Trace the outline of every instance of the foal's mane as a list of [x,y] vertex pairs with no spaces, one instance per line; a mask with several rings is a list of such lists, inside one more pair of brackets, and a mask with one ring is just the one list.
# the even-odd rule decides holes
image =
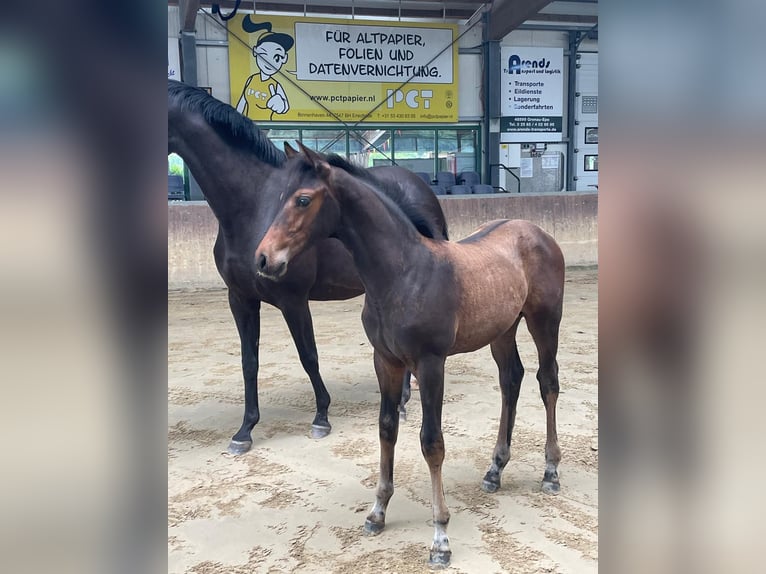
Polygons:
[[[398,216],[404,223],[413,225],[419,234],[432,239],[442,238],[442,232],[429,221],[416,206],[409,202],[400,186],[386,181],[379,181],[372,176],[369,171],[353,164],[341,156],[334,154],[327,154],[324,158],[330,166],[338,168],[361,180],[367,185],[392,213]],[[305,171],[314,170],[309,161],[304,159],[302,166]]]
[[252,152],[262,161],[276,167],[281,166],[285,160],[285,154],[274,145],[255,123],[238,112],[233,107],[214,98],[204,90],[173,80],[168,80],[168,96],[179,109],[200,114],[207,123],[222,137],[230,144],[243,150]]

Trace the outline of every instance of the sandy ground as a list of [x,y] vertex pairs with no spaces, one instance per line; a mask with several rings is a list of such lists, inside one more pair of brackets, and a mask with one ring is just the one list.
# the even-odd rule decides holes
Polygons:
[[[429,473],[419,448],[420,409],[418,392],[413,392],[408,419],[400,428],[395,468],[396,491],[388,508],[386,529],[378,537],[363,536],[362,525],[374,498],[379,456],[377,433],[378,395],[370,348],[359,319],[363,300],[311,303],[323,377],[333,400],[329,414],[334,431],[321,441],[308,438],[315,409],[313,394],[279,310],[262,307],[260,383],[261,420],[253,432],[254,449],[239,458],[225,453],[230,438],[240,425],[243,408],[238,336],[222,290],[169,292],[168,556],[170,573],[397,573],[428,572],[427,559],[432,537]],[[544,468],[545,414],[535,377],[537,358],[531,338],[523,327],[519,331],[520,354],[526,370],[512,445],[512,456],[498,493],[486,494],[479,488],[494,446],[500,413],[497,371],[488,348],[447,359],[443,425],[445,441],[444,486],[451,517],[449,532],[453,557],[449,572],[474,573],[596,572],[598,519],[597,276],[595,270],[572,270],[568,272],[559,354],[561,393],[558,404],[558,428],[563,457],[560,469],[562,492],[556,497],[539,492]]]

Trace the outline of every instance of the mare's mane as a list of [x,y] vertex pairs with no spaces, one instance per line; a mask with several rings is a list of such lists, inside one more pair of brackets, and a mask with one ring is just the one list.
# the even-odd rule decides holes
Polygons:
[[240,149],[254,153],[261,160],[273,166],[278,167],[284,163],[286,157],[253,122],[238,112],[231,106],[216,99],[203,90],[177,81],[168,80],[168,95],[179,109],[200,114],[207,123],[222,137],[230,144]]
[[[366,184],[393,214],[409,225],[414,226],[418,233],[431,239],[442,238],[443,234],[441,230],[435,229],[433,225],[416,206],[409,202],[405,193],[400,186],[392,182],[376,180],[369,171],[353,164],[337,154],[329,154],[322,156],[330,166],[338,168],[359,179]],[[303,160],[301,164],[302,172],[307,173],[313,172],[313,167],[305,157],[301,156]]]
[[[212,97],[205,90],[172,80],[168,80],[168,100],[181,110],[199,114],[213,129],[231,145],[254,154],[262,161],[276,167],[281,167],[286,160],[285,154],[272,143],[263,131],[252,121],[238,112],[231,106]],[[320,154],[330,165],[341,169],[365,182],[391,208],[404,214],[405,218],[414,225],[420,234],[430,238],[443,237],[443,231],[434,228],[418,209],[416,205],[412,205],[399,185],[374,179],[370,172],[349,162],[344,158],[335,154]],[[313,170],[307,160],[301,163],[304,169]]]

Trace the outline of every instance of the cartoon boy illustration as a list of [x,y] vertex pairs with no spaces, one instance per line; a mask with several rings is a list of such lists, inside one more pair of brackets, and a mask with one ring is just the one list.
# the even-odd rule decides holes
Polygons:
[[294,45],[294,39],[287,34],[271,32],[271,22],[253,23],[248,14],[243,21],[243,29],[249,33],[266,29],[266,33],[260,36],[252,50],[260,73],[254,74],[248,77],[244,85],[242,94],[236,107],[237,111],[254,120],[271,120],[274,114],[285,114],[289,109],[289,103],[286,93],[279,82],[274,76],[288,60],[288,52]]

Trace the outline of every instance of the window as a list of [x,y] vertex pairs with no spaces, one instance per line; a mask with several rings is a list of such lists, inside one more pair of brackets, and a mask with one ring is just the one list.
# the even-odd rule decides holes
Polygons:
[[319,129],[312,129],[310,130],[301,130],[301,134],[302,142],[305,146],[323,153],[333,153],[346,156],[346,134],[345,130],[329,129],[325,130]]
[[456,174],[466,171],[480,171],[479,127],[469,127],[458,129],[449,127],[401,126],[397,127],[365,125],[351,129],[343,127],[312,127],[302,128],[293,126],[263,129],[278,148],[282,150],[284,141],[295,147],[298,140],[308,147],[324,153],[335,153],[362,167],[367,167],[396,164],[414,172],[424,172],[432,177],[439,171],[450,171]]
[[434,169],[435,130],[408,130],[402,129],[394,131],[394,159],[398,165],[414,172],[421,172],[428,173],[433,179]]
[[358,165],[365,167],[370,167],[382,165],[392,165],[393,161],[392,153],[391,130],[385,129],[367,129],[363,130],[353,130],[349,132],[349,137],[350,143],[355,142],[353,146],[359,150],[354,154],[350,154],[349,159]]
[[297,147],[296,143],[300,138],[300,132],[296,129],[262,129],[279,150],[283,150],[285,142],[289,144],[294,148]]
[[449,171],[456,174],[466,171],[477,171],[476,143],[479,130],[471,129],[464,130],[440,129],[437,131],[438,137],[438,171]]
[[181,200],[185,199],[185,193],[184,176],[185,168],[183,160],[177,154],[173,153],[168,155],[168,200]]

